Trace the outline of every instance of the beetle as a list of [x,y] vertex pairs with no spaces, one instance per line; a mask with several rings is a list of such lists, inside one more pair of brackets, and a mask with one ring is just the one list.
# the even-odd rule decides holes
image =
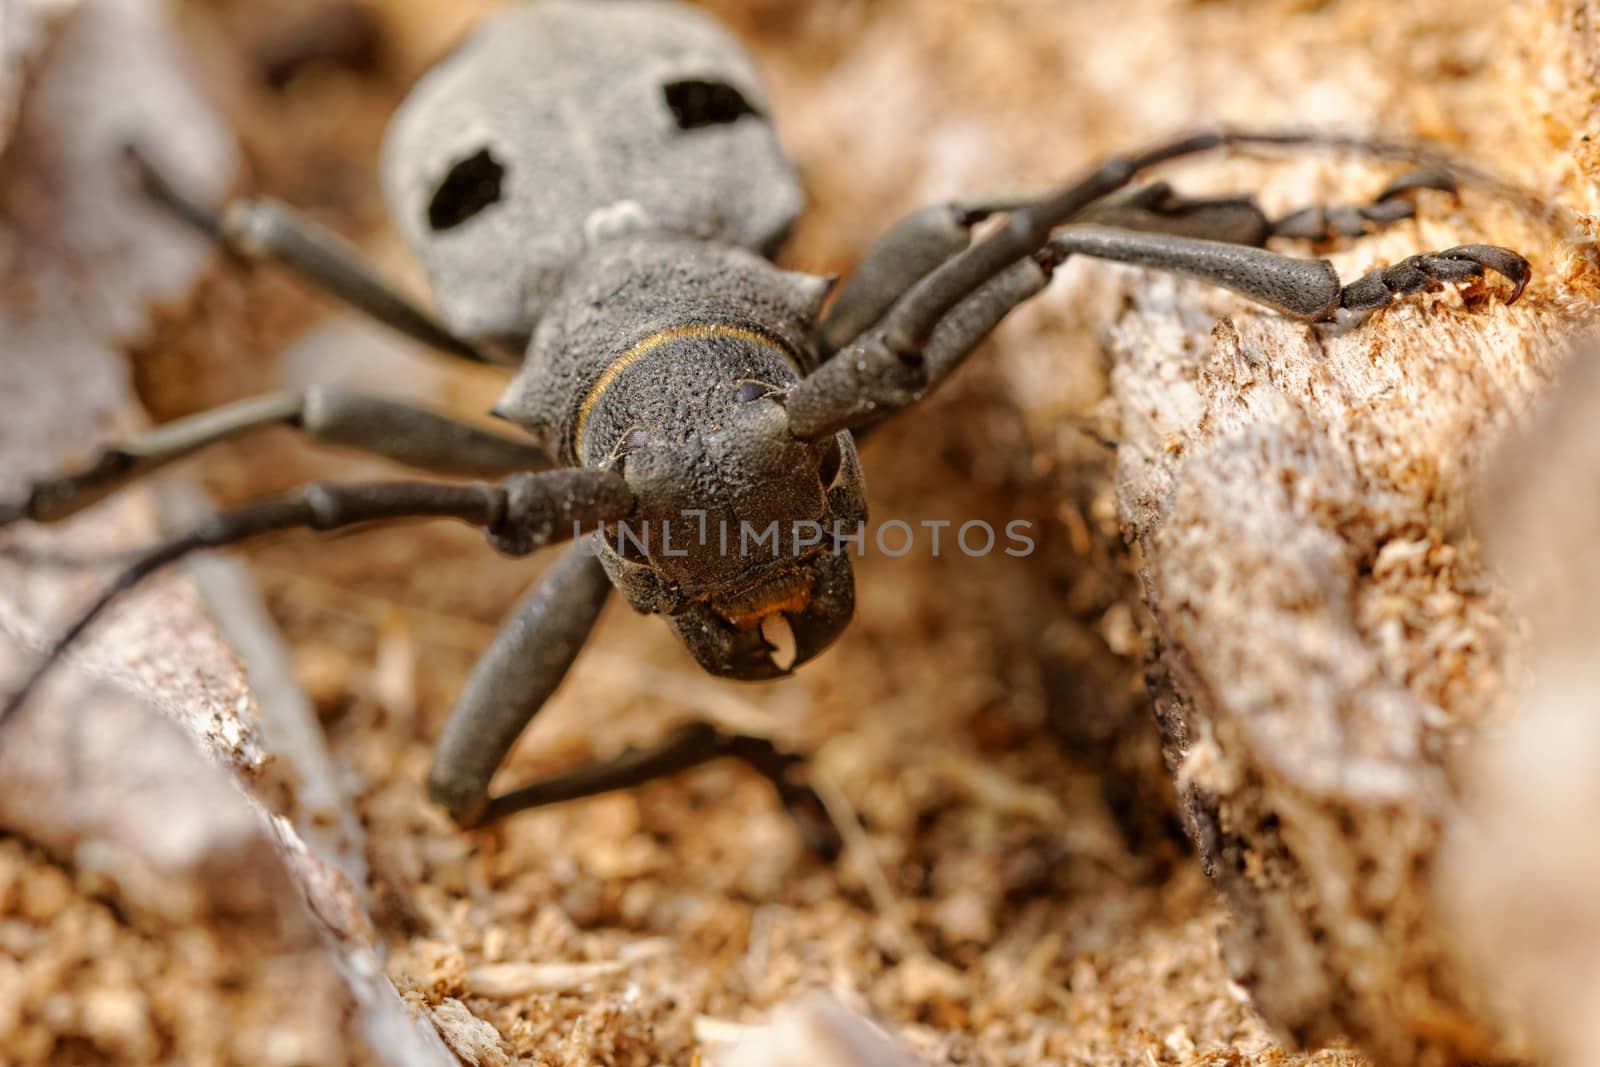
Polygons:
[[[109,447],[87,468],[38,482],[0,508],[0,521],[58,522],[143,475],[211,443],[270,425],[292,425],[312,442],[355,447],[439,475],[493,480],[316,485],[217,515],[140,557],[69,628],[0,714],[13,713],[45,670],[120,593],[183,555],[290,528],[326,530],[403,518],[452,517],[483,528],[492,546],[513,557],[572,540],[566,554],[518,606],[473,670],[436,750],[428,790],[465,827],[534,807],[626,787],[725,755],[743,759],[768,778],[819,848],[828,837],[815,794],[793,774],[798,758],[763,740],[695,723],[650,746],[491,796],[490,777],[573,663],[613,588],[637,611],[664,615],[694,659],[713,675],[750,680],[780,677],[827,649],[854,614],[854,582],[846,543],[868,510],[856,438],[937,387],[1008,313],[1040,292],[1063,260],[1080,254],[1198,277],[1304,321],[1351,327],[1402,296],[1497,272],[1521,295],[1532,270],[1517,252],[1480,243],[1414,256],[1343,286],[1330,262],[1269,252],[1269,240],[1356,237],[1414,214],[1420,190],[1453,191],[1464,170],[1421,148],[1305,131],[1201,131],[1109,160],[1039,198],[967,201],[921,209],[888,229],[845,283],[779,268],[771,259],[803,206],[803,193],[767,118],[767,97],[753,64],[731,35],[704,12],[669,0],[547,0],[509,5],[418,81],[390,124],[380,168],[394,222],[426,268],[439,314],[422,309],[367,267],[353,247],[276,201],[239,199],[215,211],[190,201],[135,149],[130,156],[149,194],[242,259],[275,262],[403,334],[457,358],[509,366],[510,382],[494,410],[516,433],[493,432],[383,396],[336,389],[270,394],[187,417]],[[1187,198],[1167,183],[1133,184],[1156,165],[1236,146],[1321,146],[1420,164],[1363,205],[1307,208],[1273,219],[1249,196]],[[704,531],[787,529],[802,522],[827,536],[777,539],[754,553]],[[774,658],[773,626],[790,630],[793,660]],[[692,517],[700,533],[672,548],[670,527]]]

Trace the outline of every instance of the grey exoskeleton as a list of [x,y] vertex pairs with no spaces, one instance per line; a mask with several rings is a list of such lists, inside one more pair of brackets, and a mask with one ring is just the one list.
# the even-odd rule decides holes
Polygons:
[[[143,557],[64,634],[48,666],[120,591],[186,553],[296,526],[322,530],[400,517],[445,516],[480,525],[497,548],[518,556],[563,539],[577,542],[520,605],[476,668],[442,738],[429,781],[434,796],[463,824],[633,784],[723,755],[741,757],[766,775],[807,827],[821,834],[814,794],[790,778],[794,759],[762,740],[693,725],[662,742],[491,798],[490,777],[576,658],[613,586],[639,611],[665,615],[697,662],[715,675],[771,679],[823,652],[845,627],[855,607],[850,557],[836,542],[864,522],[867,504],[853,436],[935,388],[1008,312],[1043,289],[1058,264],[1073,253],[1194,275],[1303,320],[1352,324],[1403,295],[1497,271],[1521,293],[1530,268],[1515,252],[1478,244],[1413,257],[1343,287],[1331,264],[1266,251],[1269,239],[1357,236],[1413,214],[1418,189],[1453,190],[1459,171],[1425,150],[1315,133],[1201,132],[1109,161],[1038,199],[947,204],[916,212],[888,231],[845,285],[779,268],[769,260],[800,210],[803,195],[766,118],[767,100],[751,62],[729,34],[700,11],[663,0],[544,0],[510,5],[419,82],[393,121],[381,168],[395,223],[427,267],[440,317],[421,309],[365,268],[353,249],[272,200],[236,201],[216,214],[186,200],[134,153],[149,192],[240,257],[275,261],[390,326],[462,359],[520,363],[495,412],[519,432],[501,435],[379,396],[332,389],[264,396],[187,418],[109,448],[92,468],[35,484],[23,499],[0,505],[0,521],[55,522],[158,467],[215,441],[275,423],[296,426],[312,441],[360,448],[438,474],[495,481],[316,486],[220,515]],[[1240,145],[1333,147],[1423,164],[1362,206],[1306,209],[1272,220],[1248,197],[1186,199],[1164,183],[1130,187],[1144,170],[1183,156]],[[782,622],[792,634],[793,662],[775,660],[768,631]],[[5,709],[20,705],[37,673]]]

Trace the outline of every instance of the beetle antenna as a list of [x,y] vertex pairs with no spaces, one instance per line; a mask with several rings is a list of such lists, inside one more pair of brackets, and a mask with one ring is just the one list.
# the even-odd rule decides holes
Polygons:
[[1384,139],[1348,133],[1296,128],[1270,129],[1223,129],[1215,133],[1219,146],[1236,150],[1314,148],[1349,152],[1359,156],[1408,164],[1447,175],[1464,185],[1475,187],[1558,229],[1570,236],[1583,234],[1577,216],[1568,209],[1545,200],[1531,191],[1440,146],[1417,141]]
[[301,528],[324,531],[413,518],[454,518],[485,529],[492,543],[509,554],[524,555],[604,521],[625,517],[633,507],[633,495],[619,475],[599,471],[573,470],[514,476],[494,485],[480,483],[386,482],[344,486],[308,485],[284,496],[247,505],[208,518],[183,535],[149,549],[132,562],[91,605],[76,618],[0,710],[0,728],[22,706],[49,670],[116,600],[154,574],[195,551],[227,547],[269,533]]
[[94,622],[119,598],[153,574],[193,551],[209,546],[197,543],[192,535],[173,540],[152,549],[122,572],[117,578],[60,636],[22,684],[8,699],[4,707],[0,709],[0,728],[23,705],[47,673]]

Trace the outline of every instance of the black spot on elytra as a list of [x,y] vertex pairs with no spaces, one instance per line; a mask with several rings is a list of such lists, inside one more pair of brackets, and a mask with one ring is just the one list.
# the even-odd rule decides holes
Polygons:
[[663,86],[664,96],[680,130],[690,130],[716,125],[733,123],[745,116],[761,117],[760,113],[745,99],[738,89],[727,83],[703,79],[687,79],[668,83]]
[[505,167],[486,148],[455,163],[435,192],[428,206],[428,223],[435,232],[446,231],[462,225],[502,199]]

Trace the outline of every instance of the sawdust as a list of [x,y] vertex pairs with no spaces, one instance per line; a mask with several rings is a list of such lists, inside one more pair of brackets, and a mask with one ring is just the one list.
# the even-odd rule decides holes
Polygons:
[[[0,839],[0,1043],[9,1064],[118,1063],[250,1063],[283,1065],[372,1061],[360,1056],[337,973],[304,945],[286,944],[256,920],[211,927],[197,924],[158,930],[133,926],[109,904],[86,893],[69,873],[16,839]],[[290,1008],[301,1017],[297,1026],[283,1026],[282,1017]]]
[[[764,784],[738,767],[713,766],[631,793],[519,817],[503,826],[463,835],[424,799],[428,751],[477,651],[541,566],[497,560],[471,531],[420,525],[328,541],[289,539],[247,551],[365,825],[372,917],[394,984],[466,1063],[688,1063],[735,1047],[743,1030],[800,990],[821,987],[879,1020],[928,1062],[1007,1064],[1361,1063],[1354,1052],[1287,1053],[1249,1006],[1216,947],[1225,909],[1184,844],[1143,672],[1150,650],[1113,484],[1111,381],[1101,328],[1130,305],[1126,274],[1069,269],[1054,296],[1024,314],[949,388],[871,441],[863,456],[877,517],[1034,522],[1041,546],[1032,558],[869,558],[860,568],[859,617],[841,644],[790,682],[740,687],[700,675],[662,624],[611,607],[572,676],[513,755],[505,782],[658,736],[675,722],[704,715],[749,725],[816,755],[815,770],[863,822],[862,844],[831,866],[806,855]],[[818,273],[846,269],[897,212],[944,195],[1037,185],[1191,118],[1294,120],[1293,101],[1396,75],[1305,63],[1320,47],[1356,57],[1372,37],[1412,50],[1415,70],[1457,88],[1394,96],[1396,128],[1451,137],[1496,84],[1477,85],[1495,42],[1483,5],[1352,5],[1136,3],[1109,21],[1088,4],[715,3],[749,39],[773,81],[779,123],[814,201],[784,261]],[[196,63],[241,134],[254,183],[364,241],[393,273],[420,283],[383,224],[372,167],[384,119],[407,83],[485,4],[381,0],[382,60],[351,70],[312,66],[273,92],[252,73],[264,40],[274,48],[318,5],[191,1],[183,12]],[[342,321],[316,323],[327,308],[278,278],[218,269],[138,356],[140,392],[157,420],[285,384],[361,382],[467,414],[486,411],[500,387],[492,373],[443,366]],[[212,450],[195,470],[222,504],[314,478],[387,473],[379,464],[311,453],[282,431]],[[21,866],[96,932],[51,950],[138,961],[147,940],[37,857],[8,842],[1,862]],[[1446,580],[1456,564],[1431,546],[1385,556],[1362,625],[1380,631],[1390,595]],[[1482,681],[1443,632],[1456,660],[1434,658],[1409,681],[1434,701],[1469,704]],[[150,973],[80,985],[98,1027],[139,1016],[117,997],[167,981]],[[1314,165],[1288,197],[1353,196],[1373,181],[1360,167]],[[223,972],[204,964],[169,990],[195,1010],[222,1001]],[[134,1020],[100,1046],[128,1062],[151,1061],[162,1043]],[[1281,46],[1238,58],[1231,47],[1263,19],[1284,27]],[[41,920],[17,904],[0,889],[0,931],[37,938]],[[270,765],[257,789],[294,817],[295,781]],[[11,956],[53,965],[32,941]]]

